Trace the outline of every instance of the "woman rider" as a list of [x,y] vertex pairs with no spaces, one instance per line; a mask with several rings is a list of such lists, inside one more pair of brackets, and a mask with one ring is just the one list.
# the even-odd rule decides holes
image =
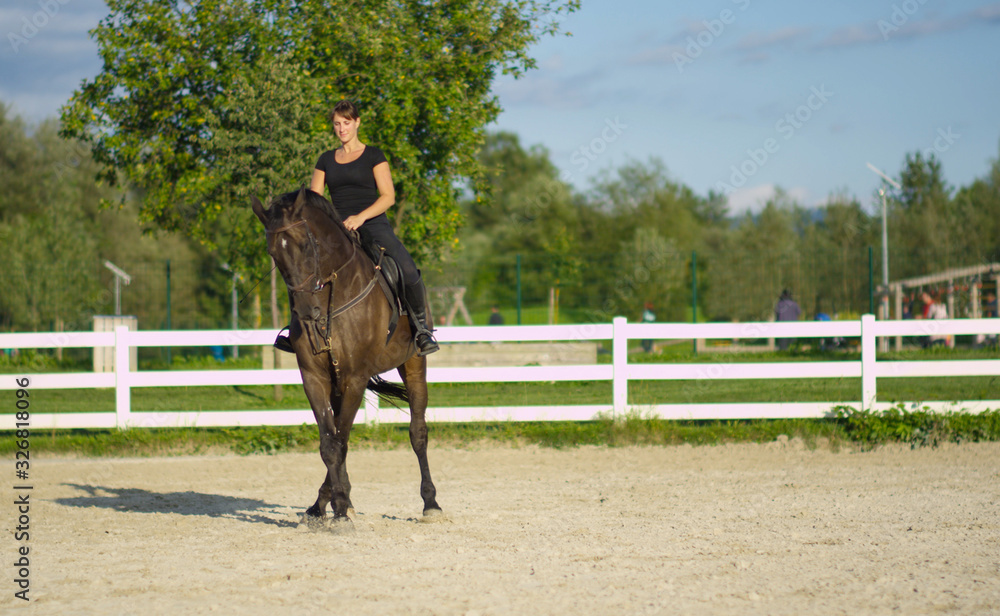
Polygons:
[[[385,213],[395,202],[395,193],[389,165],[383,152],[376,146],[363,144],[358,137],[360,114],[352,102],[346,100],[338,102],[331,115],[334,131],[341,142],[341,147],[324,152],[316,163],[310,185],[312,191],[323,194],[324,185],[329,189],[330,199],[347,229],[358,231],[364,242],[374,242],[383,247],[386,254],[395,260],[402,272],[406,302],[414,329],[418,355],[423,356],[439,350],[428,323],[426,305],[426,291],[419,272],[410,254],[394,233]],[[274,345],[283,350],[292,350],[286,337],[280,336]]]

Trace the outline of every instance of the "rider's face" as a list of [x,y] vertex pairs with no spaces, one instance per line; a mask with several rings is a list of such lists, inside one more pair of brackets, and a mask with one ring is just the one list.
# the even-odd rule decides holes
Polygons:
[[348,143],[357,138],[357,134],[360,123],[360,118],[354,119],[347,118],[339,114],[335,114],[333,122],[334,131],[342,143]]

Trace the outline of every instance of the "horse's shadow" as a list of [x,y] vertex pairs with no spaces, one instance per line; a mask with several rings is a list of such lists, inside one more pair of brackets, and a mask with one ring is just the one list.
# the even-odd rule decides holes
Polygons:
[[162,493],[133,488],[118,488],[70,483],[63,484],[85,492],[86,496],[59,498],[52,500],[58,504],[71,507],[100,507],[124,512],[147,513],[162,513],[232,519],[245,522],[269,524],[281,527],[296,527],[298,523],[288,520],[277,519],[263,514],[267,512],[282,516],[277,510],[282,507],[256,499],[202,493],[190,491]]

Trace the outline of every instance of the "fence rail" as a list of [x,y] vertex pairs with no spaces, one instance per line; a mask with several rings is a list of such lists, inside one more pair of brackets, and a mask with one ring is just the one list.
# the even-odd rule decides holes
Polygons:
[[[427,414],[430,421],[468,422],[507,420],[521,421],[590,420],[600,413],[621,415],[632,409],[667,419],[817,418],[826,416],[839,404],[879,410],[892,405],[877,401],[877,379],[936,376],[1000,376],[1000,360],[877,361],[876,344],[878,337],[1000,334],[1000,319],[877,321],[869,314],[857,321],[715,324],[631,323],[619,316],[610,324],[444,327],[437,331],[440,343],[483,342],[519,342],[612,341],[612,364],[562,366],[428,367],[429,383],[612,381],[612,399],[605,404],[544,406],[430,407]],[[115,388],[115,412],[39,412],[37,396],[31,414],[32,429],[297,425],[314,421],[310,410],[198,411],[132,412],[131,389],[140,387],[302,384],[296,369],[251,370],[131,371],[128,356],[132,347],[271,346],[275,330],[170,331],[131,331],[122,326],[112,332],[0,334],[0,348],[114,348],[115,372],[102,373],[13,374],[0,376],[0,391],[20,388],[15,379],[29,378],[30,390],[78,388]],[[762,339],[766,338],[860,338],[861,359],[827,362],[736,363],[723,361],[710,363],[635,364],[628,361],[628,342],[637,339]],[[712,403],[629,405],[628,384],[635,380],[783,379],[859,378],[863,381],[856,400],[772,403]],[[376,396],[369,392],[358,419],[365,422],[408,422],[405,411],[380,407]],[[974,412],[1000,408],[1000,399],[992,400],[938,402],[909,401],[941,411],[953,408]],[[0,430],[14,430],[15,415],[0,413]],[[398,381],[394,371],[384,378]]]

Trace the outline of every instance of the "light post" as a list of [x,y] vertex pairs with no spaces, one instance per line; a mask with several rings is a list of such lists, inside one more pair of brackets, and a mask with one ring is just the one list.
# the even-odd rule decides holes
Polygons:
[[[882,308],[883,320],[889,320],[889,277],[888,254],[887,213],[886,193],[884,187],[880,186],[879,191],[882,203],[882,258],[883,280]],[[884,180],[893,186],[897,189],[902,189],[899,184],[868,161],[867,166]],[[888,340],[884,338],[882,339],[883,351],[888,351]]]
[[129,285],[131,281],[131,277],[125,272],[123,270],[107,260],[103,263],[105,267],[113,272],[115,279],[115,316],[121,316],[121,284]]

